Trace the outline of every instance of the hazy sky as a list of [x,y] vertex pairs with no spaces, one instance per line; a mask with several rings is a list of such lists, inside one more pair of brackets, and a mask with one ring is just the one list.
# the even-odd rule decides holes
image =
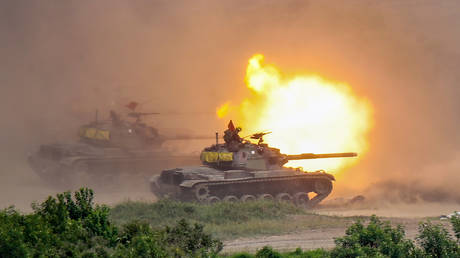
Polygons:
[[[460,85],[460,39],[458,10],[460,5],[457,1],[372,1],[368,0],[338,1],[117,1],[36,1],[6,0],[0,2],[0,96],[3,137],[0,142],[0,160],[5,167],[0,173],[12,180],[12,172],[25,176],[33,172],[25,168],[25,156],[41,143],[67,140],[72,137],[76,126],[92,118],[96,107],[101,113],[120,108],[130,100],[145,102],[144,111],[158,111],[164,114],[154,120],[160,128],[174,128],[197,133],[213,133],[227,123],[217,120],[214,114],[215,108],[227,100],[239,101],[245,96],[244,77],[247,61],[254,53],[261,53],[283,70],[316,73],[328,79],[347,82],[359,95],[367,97],[374,105],[376,125],[370,136],[370,151],[360,164],[343,174],[336,184],[337,191],[346,192],[347,187],[356,187],[345,180],[350,177],[361,178],[359,188],[365,188],[373,183],[388,184],[388,180],[410,182],[415,196],[425,189],[456,189],[460,176],[460,123]],[[459,190],[452,190],[453,198],[459,199]],[[25,170],[11,169],[19,166]]]

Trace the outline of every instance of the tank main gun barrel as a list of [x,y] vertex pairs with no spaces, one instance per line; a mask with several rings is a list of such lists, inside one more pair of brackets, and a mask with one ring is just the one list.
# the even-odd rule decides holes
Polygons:
[[352,152],[349,152],[345,153],[330,153],[322,154],[306,153],[295,155],[286,155],[287,160],[297,160],[310,159],[329,158],[333,158],[352,157],[356,157],[357,155],[357,153]]
[[161,113],[151,112],[131,112],[127,114],[129,115],[128,116],[139,119],[140,117],[144,116],[153,115],[157,115]]

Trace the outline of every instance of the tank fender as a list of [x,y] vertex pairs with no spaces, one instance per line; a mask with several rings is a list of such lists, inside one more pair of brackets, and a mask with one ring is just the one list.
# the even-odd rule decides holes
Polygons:
[[187,180],[183,182],[179,185],[182,187],[187,188],[191,188],[196,184],[201,183],[205,183],[210,181],[204,180]]

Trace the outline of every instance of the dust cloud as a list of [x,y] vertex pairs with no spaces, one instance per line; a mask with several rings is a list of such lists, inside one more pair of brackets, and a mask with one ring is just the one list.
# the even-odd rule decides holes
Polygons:
[[[374,107],[375,124],[370,136],[370,149],[358,165],[338,175],[334,194],[338,196],[361,193],[372,198],[385,198],[391,201],[459,202],[460,157],[459,114],[460,107],[459,66],[460,20],[457,13],[460,4],[455,1],[388,1],[380,2],[367,0],[343,1],[128,1],[56,1],[38,2],[18,0],[0,2],[0,95],[2,127],[0,146],[1,206],[16,204],[19,208],[27,207],[31,200],[40,200],[55,192],[37,177],[27,166],[26,157],[42,143],[74,141],[77,126],[94,118],[95,108],[103,115],[111,109],[122,110],[124,104],[132,100],[144,103],[142,110],[163,113],[151,120],[164,134],[176,130],[203,135],[212,134],[225,126],[225,122],[216,119],[214,109],[229,99],[237,101],[244,97],[244,76],[247,59],[256,53],[262,53],[284,70],[295,72],[313,72],[332,80],[348,82],[359,95],[368,98]],[[148,194],[126,192],[126,196],[119,196],[114,199],[145,197],[152,198]],[[203,143],[187,144],[189,152],[198,152]]]

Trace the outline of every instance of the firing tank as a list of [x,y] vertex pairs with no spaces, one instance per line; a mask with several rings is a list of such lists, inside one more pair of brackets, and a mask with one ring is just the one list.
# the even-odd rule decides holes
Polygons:
[[[130,119],[123,119],[119,113],[110,110],[110,120],[102,120],[98,119],[79,128],[78,137],[78,142],[62,144],[45,144],[40,146],[38,151],[29,156],[28,161],[33,170],[46,181],[55,186],[63,188],[87,186],[96,187],[112,185],[116,187],[120,181],[128,179],[132,183],[136,181],[145,184],[152,171],[171,166],[179,166],[192,163],[199,164],[194,155],[175,155],[161,147],[166,140],[192,139],[186,135],[170,138],[160,135],[157,129],[144,123],[142,118],[146,116],[158,114],[159,113],[147,113],[135,112],[133,108],[127,115]],[[199,139],[201,137],[191,137]]]
[[296,160],[330,158],[355,157],[356,153],[333,153],[321,154],[307,153],[292,155],[280,154],[280,150],[269,146],[263,142],[263,136],[268,133],[253,134],[250,138],[258,140],[257,144],[244,140],[235,134],[227,133],[231,128],[226,131],[225,144],[218,144],[216,135],[216,144],[206,148],[202,151],[200,157],[202,165],[198,167],[186,167],[164,170],[158,175],[153,176],[150,181],[151,191],[160,198],[170,198],[183,201],[194,201],[204,203],[211,203],[221,201],[250,201],[258,199],[274,199],[280,201],[291,201],[298,205],[313,207],[328,196],[332,192],[334,176],[322,170],[313,172],[307,172],[300,168],[292,168],[283,166],[290,160]]

